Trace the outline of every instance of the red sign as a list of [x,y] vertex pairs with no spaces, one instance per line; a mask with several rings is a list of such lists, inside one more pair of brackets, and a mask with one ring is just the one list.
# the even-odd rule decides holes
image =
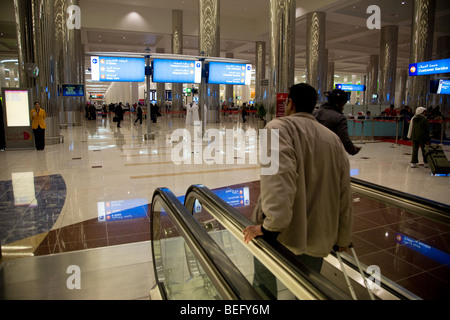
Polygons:
[[286,116],[285,115],[285,112],[286,104],[288,96],[288,93],[277,93],[276,113],[276,116],[277,118]]

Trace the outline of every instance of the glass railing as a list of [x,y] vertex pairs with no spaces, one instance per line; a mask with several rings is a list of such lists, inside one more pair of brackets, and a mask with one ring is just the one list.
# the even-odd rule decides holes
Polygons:
[[151,222],[151,233],[153,260],[156,280],[161,298],[169,300],[261,300],[261,297],[215,242],[211,241],[210,237],[169,189],[160,188],[155,191],[152,199]]
[[319,273],[301,264],[291,252],[278,243],[269,244],[261,238],[256,238],[249,244],[244,244],[242,230],[253,223],[209,189],[202,185],[194,185],[188,189],[185,199],[185,206],[227,255],[234,264],[264,299],[289,300],[293,299],[308,300],[344,300],[351,299],[347,294]]
[[358,194],[364,195],[375,200],[383,202],[408,211],[417,215],[423,216],[445,224],[450,225],[450,206],[442,203],[440,203],[403,192],[368,182],[353,177],[351,178],[352,186],[352,191]]

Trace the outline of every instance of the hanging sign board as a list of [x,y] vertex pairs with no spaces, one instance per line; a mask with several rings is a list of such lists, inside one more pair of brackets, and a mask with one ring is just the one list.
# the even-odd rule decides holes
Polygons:
[[202,69],[202,62],[200,61],[176,60],[154,59],[153,64],[153,74],[152,81],[156,83],[189,83],[187,84],[197,83],[197,84],[201,83]]
[[421,62],[415,63],[409,65],[409,76],[416,76],[436,74],[450,73],[450,59],[444,59],[442,60],[437,60],[425,62]]
[[92,56],[91,59],[91,78],[93,81],[108,82],[145,82],[145,58],[112,57]]
[[277,93],[276,115],[277,118],[283,117],[285,116],[285,112],[287,99],[289,95],[288,93]]

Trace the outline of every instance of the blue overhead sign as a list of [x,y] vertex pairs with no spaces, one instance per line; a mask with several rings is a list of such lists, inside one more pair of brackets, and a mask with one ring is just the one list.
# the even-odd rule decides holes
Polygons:
[[345,91],[366,91],[366,86],[362,85],[348,84],[336,84],[336,89],[339,89]]
[[213,84],[238,85],[250,85],[251,83],[252,64],[245,64],[222,62],[209,62],[209,72],[208,83]]
[[110,57],[93,56],[91,59],[91,78],[93,81],[108,82],[145,82],[145,59],[143,58]]
[[409,76],[414,76],[427,75],[436,74],[449,73],[450,71],[450,59],[444,59],[442,60],[437,60],[425,62],[421,62],[415,63],[409,65]]
[[156,59],[153,62],[153,74],[152,81],[158,83],[201,83],[202,69],[202,61],[175,60]]

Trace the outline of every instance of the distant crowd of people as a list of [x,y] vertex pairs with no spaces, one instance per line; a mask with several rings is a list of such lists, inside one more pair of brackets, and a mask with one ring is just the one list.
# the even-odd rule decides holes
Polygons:
[[[108,114],[114,114],[113,121],[115,123],[117,123],[117,127],[120,128],[120,125],[126,112],[130,112],[132,114],[136,114],[136,118],[134,121],[135,126],[139,122],[140,125],[142,125],[144,114],[143,107],[145,106],[141,102],[132,104],[126,103],[125,106],[122,102],[116,103],[104,104],[100,105],[96,103],[87,103],[85,107],[85,118],[89,120],[96,120],[98,114],[100,113],[103,118],[106,118]],[[153,123],[157,123],[157,118],[161,116],[160,107],[155,103],[151,103],[150,107],[151,113],[151,119]]]

